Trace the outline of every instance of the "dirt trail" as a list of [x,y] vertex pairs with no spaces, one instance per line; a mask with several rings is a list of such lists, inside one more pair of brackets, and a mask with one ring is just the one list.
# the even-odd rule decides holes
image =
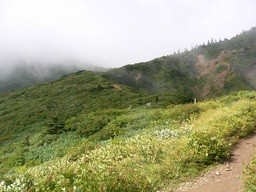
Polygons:
[[236,146],[233,152],[233,156],[231,161],[219,166],[214,168],[200,177],[198,177],[195,181],[191,182],[184,183],[177,191],[178,192],[233,192],[238,192],[242,191],[243,187],[243,167],[244,163],[249,163],[254,155],[256,147],[256,134],[255,134],[247,138],[241,140]]

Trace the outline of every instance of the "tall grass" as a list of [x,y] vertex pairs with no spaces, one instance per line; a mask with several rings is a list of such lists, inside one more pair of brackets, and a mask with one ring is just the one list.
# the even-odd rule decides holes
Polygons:
[[[198,174],[204,169],[211,165],[225,161],[230,157],[231,153],[232,147],[240,138],[250,134],[255,130],[256,103],[254,99],[246,97],[249,95],[234,99],[230,95],[230,101],[227,97],[215,102],[211,101],[195,104],[182,105],[167,109],[150,109],[140,110],[141,115],[140,119],[136,119],[132,114],[138,114],[137,110],[131,111],[130,115],[121,113],[117,118],[112,119],[106,127],[115,125],[120,129],[127,129],[132,128],[135,122],[143,122],[144,128],[136,134],[128,135],[122,134],[106,141],[96,144],[88,139],[83,140],[74,147],[70,148],[66,156],[32,167],[23,167],[15,170],[11,173],[0,176],[0,190],[5,191],[156,191],[166,186],[170,189],[174,189],[181,182],[189,180]],[[147,118],[147,124],[144,123]]]

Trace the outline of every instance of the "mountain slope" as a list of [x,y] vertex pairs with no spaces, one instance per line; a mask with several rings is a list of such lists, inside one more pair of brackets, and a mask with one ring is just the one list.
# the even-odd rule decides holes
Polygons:
[[[254,91],[243,92],[239,90],[255,90],[255,65],[256,61],[255,28],[251,30],[245,32],[230,40],[215,42],[196,47],[190,51],[155,59],[151,61],[133,65],[129,65],[102,73],[96,73],[88,71],[81,71],[61,77],[57,80],[0,95],[0,189],[38,191],[82,190],[90,189],[94,191],[119,191],[124,188],[128,191],[154,191],[167,183],[174,187],[179,182],[197,174],[209,165],[223,161],[230,157],[231,148],[240,138],[250,134],[255,130],[255,101],[256,95]],[[236,90],[240,91],[215,100],[193,103],[195,96],[199,101],[224,95]]]
[[51,66],[44,66],[39,63],[36,64],[38,65],[19,63],[21,64],[6,71],[1,71],[0,84],[0,94],[2,93],[6,93],[27,87],[42,83],[48,81],[52,81],[57,79],[64,75],[74,72],[79,70],[79,68],[74,66],[73,67],[69,67],[61,65]]
[[[61,76],[76,72],[82,69],[90,70],[95,71],[105,71],[105,69],[88,65],[78,62],[73,61],[60,63],[48,63],[37,61],[39,62],[25,61],[27,62],[21,60],[15,63],[9,64],[14,67],[5,68],[1,69],[0,74],[0,93],[6,93],[17,90],[27,87],[59,79]],[[8,62],[1,65],[8,65]]]
[[122,83],[144,90],[146,90],[153,94],[160,94],[168,96],[172,102],[176,103],[176,100],[180,100],[180,102],[189,102],[193,100],[193,93],[191,87],[195,85],[196,82],[195,79],[197,73],[195,69],[196,58],[193,54],[189,53],[175,56],[170,56],[158,58],[148,62],[133,65],[129,65],[116,69],[111,70],[106,72],[106,75]]
[[[70,132],[58,133],[57,139],[49,141],[52,137],[40,144],[38,140],[42,138],[30,132],[25,140],[17,142],[12,146],[8,145],[1,148],[0,163],[1,168],[0,181],[0,190],[5,191],[97,191],[158,191],[165,187],[169,190],[173,190],[182,182],[190,180],[213,165],[227,161],[231,156],[231,149],[239,139],[251,134],[255,131],[255,117],[256,113],[255,92],[237,92],[218,99],[203,102],[173,106],[166,109],[140,108],[128,110],[102,110],[89,114],[83,114],[71,119],[72,123],[67,122],[68,125],[81,125],[82,130],[88,130],[88,126],[97,130],[90,137],[81,137],[78,133]],[[95,140],[95,135],[100,132],[104,136],[111,133],[112,137],[102,137],[101,140]],[[47,136],[57,136],[52,133]],[[104,120],[109,120],[105,124]]]
[[121,85],[107,78],[89,71],[82,71],[64,77],[56,81],[42,84],[0,96],[0,123],[1,121],[0,128],[1,132],[0,139],[0,143],[2,143],[6,140],[11,140],[15,138],[21,139],[20,133],[25,132],[34,132],[42,131],[46,126],[47,122],[57,116],[57,123],[65,123],[66,120],[81,113],[87,113],[99,110],[113,108],[125,109],[132,105],[144,105],[148,100],[143,92],[137,91],[136,89]]
[[[81,139],[90,137],[93,142],[110,139],[120,134],[124,134],[132,131],[123,129],[122,131],[114,125],[110,125],[107,129],[102,129],[120,114],[128,114],[131,110],[127,108],[144,107],[146,103],[151,101],[156,98],[147,94],[147,93],[119,83],[99,74],[87,71],[81,71],[63,77],[56,81],[41,84],[6,94],[0,95],[0,128],[1,132],[0,137],[0,168],[1,172],[5,172],[9,170],[13,167],[24,165],[30,166],[59,157],[64,156],[67,150],[72,146],[76,145]],[[140,123],[135,123],[134,129],[142,129],[144,125]],[[123,126],[122,122],[119,126]]]
[[194,47],[191,51],[186,51],[182,53],[161,57],[148,62],[141,63],[133,65],[128,65],[117,69],[113,69],[105,73],[112,78],[122,83],[142,89],[145,89],[153,93],[163,93],[171,95],[178,98],[183,97],[183,102],[189,101],[194,97],[201,99],[212,98],[229,93],[233,91],[244,90],[252,90],[256,88],[256,29],[255,27],[250,30],[243,33],[229,40],[225,39],[224,41],[209,41],[207,45],[202,45]]
[[[133,102],[133,98],[137,98],[142,93],[133,88],[127,86],[123,86],[108,78],[88,71],[79,71],[81,72],[74,73],[70,75],[64,76],[58,80],[31,87],[21,90],[0,96],[1,110],[4,115],[1,115],[1,118],[14,112],[15,111],[19,113],[26,119],[36,114],[41,113],[40,117],[45,117],[45,112],[50,116],[54,114],[59,116],[61,118],[69,117],[82,111],[85,112],[96,110],[111,108],[124,108],[129,107],[129,102],[128,98]],[[25,111],[33,109],[38,111]]]
[[[104,74],[117,81],[140,89],[148,91],[153,94],[157,94],[169,99],[171,103],[190,102],[196,97],[201,100],[208,98],[212,98],[229,93],[233,91],[242,90],[249,90],[256,89],[256,26],[249,30],[245,31],[229,40],[226,39],[217,41],[213,39],[206,44],[193,47],[191,51],[186,51],[179,53],[154,59],[150,61],[122,67],[110,70]],[[72,67],[67,68],[63,66],[48,68],[35,68],[35,66],[26,64],[22,67],[16,68],[10,76],[4,78],[0,77],[0,93],[8,92],[47,81],[57,79],[61,76],[78,70],[78,68]]]

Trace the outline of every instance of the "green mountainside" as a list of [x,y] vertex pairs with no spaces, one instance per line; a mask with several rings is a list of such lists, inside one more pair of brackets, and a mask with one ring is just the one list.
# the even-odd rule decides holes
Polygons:
[[62,130],[67,120],[80,114],[86,114],[91,112],[100,111],[104,109],[127,109],[132,104],[135,106],[142,105],[151,100],[149,96],[142,92],[127,86],[122,86],[108,78],[91,72],[81,71],[61,78],[59,80],[31,87],[4,95],[0,96],[0,118],[2,123],[0,126],[1,132],[0,143],[15,138],[22,139],[20,133],[26,132],[31,133],[37,133],[50,127],[47,127],[47,123],[54,127],[51,123],[55,123],[59,126],[55,133],[61,133],[67,130]]
[[[238,140],[253,133],[256,128],[256,91],[252,92],[237,92],[216,100],[172,106],[165,108],[153,108],[139,107],[132,109],[106,109],[93,112],[82,112],[78,114],[74,114],[64,122],[60,120],[59,116],[53,116],[44,124],[42,119],[38,119],[21,129],[10,128],[4,141],[2,137],[0,166],[1,170],[0,179],[0,191],[128,191],[157,191],[164,187],[171,190],[175,189],[181,182],[188,181],[213,164],[221,163],[231,158],[231,150]],[[65,112],[71,113],[73,108],[69,105]],[[252,181],[248,180],[248,189],[252,188]]]
[[[231,39],[217,42],[211,41],[206,45],[197,46],[191,50],[155,59],[151,61],[109,70],[104,72],[79,71],[62,77],[56,80],[28,87],[0,95],[0,191],[156,191],[166,187],[172,190],[176,188],[181,182],[189,180],[214,164],[228,160],[231,156],[232,147],[242,138],[253,133],[256,128],[256,91],[256,27]],[[256,182],[251,181],[248,175],[248,189],[256,186]],[[256,167],[252,165],[251,171]]]
[[190,101],[194,96],[200,99],[213,98],[235,91],[242,90],[254,90],[256,87],[256,28],[252,28],[251,30],[244,32],[229,40],[226,39],[218,42],[216,40],[209,41],[207,45],[196,46],[190,51],[186,51],[172,55],[166,56],[149,61],[133,65],[129,65],[108,71],[107,74],[112,78],[122,83],[142,89],[145,89],[153,93],[164,93],[171,97],[178,98],[183,98],[183,102]]

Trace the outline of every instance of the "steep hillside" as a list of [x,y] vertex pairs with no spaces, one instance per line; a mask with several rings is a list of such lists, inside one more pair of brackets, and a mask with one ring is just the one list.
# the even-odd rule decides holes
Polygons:
[[194,91],[198,98],[202,99],[209,98],[214,98],[223,95],[227,94],[233,91],[246,90],[250,90],[254,89],[253,84],[249,79],[247,79],[245,75],[238,70],[231,60],[231,58],[237,58],[238,53],[234,50],[232,51],[226,50],[228,51],[222,51],[215,59],[207,60],[203,54],[198,54],[198,60],[196,66],[198,72],[197,81],[198,83],[193,87]]
[[118,69],[113,69],[105,73],[112,78],[122,83],[142,89],[145,89],[153,93],[164,93],[175,98],[183,98],[182,101],[186,102],[190,100],[194,97],[201,99],[212,98],[229,93],[233,91],[244,90],[252,90],[256,88],[256,27],[242,33],[231,39],[217,42],[216,40],[209,41],[207,45],[196,46],[190,51],[188,51],[155,59],[151,61],[132,65],[128,65]]
[[153,94],[159,94],[164,95],[169,98],[171,102],[176,103],[176,101],[183,102],[190,102],[194,99],[194,94],[192,88],[196,84],[196,80],[197,72],[195,67],[197,59],[195,55],[190,52],[186,52],[186,53],[178,55],[173,56],[169,56],[158,58],[148,62],[133,65],[129,65],[116,69],[111,70],[106,72],[106,75],[122,83],[144,90],[146,90]]
[[[155,59],[151,61],[122,67],[99,73],[88,71],[81,71],[63,76],[57,80],[43,83],[16,91],[0,95],[0,191],[134,191],[156,191],[166,186],[170,189],[174,189],[180,183],[188,180],[214,164],[224,162],[230,158],[232,148],[240,139],[254,132],[256,127],[256,95],[255,91],[240,91],[256,89],[255,69],[256,63],[256,27],[231,39],[217,42],[212,41],[205,45],[198,46],[189,51]],[[196,97],[201,102],[193,102]]]
[[[148,91],[152,94],[157,94],[173,103],[190,102],[196,97],[201,100],[208,98],[214,98],[218,96],[224,95],[233,91],[244,90],[251,90],[256,89],[256,29],[255,27],[247,31],[245,31],[229,40],[226,39],[217,41],[213,39],[206,44],[193,47],[191,51],[186,51],[179,53],[154,59],[150,61],[131,65],[127,65],[123,67],[110,70],[104,74],[117,81],[139,89]],[[31,65],[22,65],[18,67],[7,77],[0,76],[0,93],[5,93],[47,81],[57,79],[63,75],[80,70],[76,67],[64,67],[65,65],[50,68],[38,67]]]
[[[81,114],[87,114],[103,110],[112,109],[127,109],[131,105],[134,107],[139,106],[143,106],[153,98],[144,93],[135,89],[118,83],[106,77],[87,71],[81,71],[64,77],[58,80],[6,94],[0,96],[0,131],[1,129],[0,139],[1,147],[0,152],[1,154],[6,150],[5,147],[9,148],[10,152],[9,156],[1,155],[0,165],[2,170],[4,164],[11,163],[7,167],[12,166],[18,162],[19,158],[12,162],[16,156],[11,154],[16,154],[16,144],[24,142],[30,145],[39,146],[45,143],[50,143],[58,138],[58,134],[70,131],[76,131],[80,134],[85,134],[85,131],[77,124],[73,122],[72,118],[77,118]],[[102,117],[102,124],[109,122],[102,113],[95,117]],[[93,119],[93,115],[90,121],[100,121],[100,119]],[[101,126],[96,129],[100,130]],[[86,118],[85,116],[79,118]]]

